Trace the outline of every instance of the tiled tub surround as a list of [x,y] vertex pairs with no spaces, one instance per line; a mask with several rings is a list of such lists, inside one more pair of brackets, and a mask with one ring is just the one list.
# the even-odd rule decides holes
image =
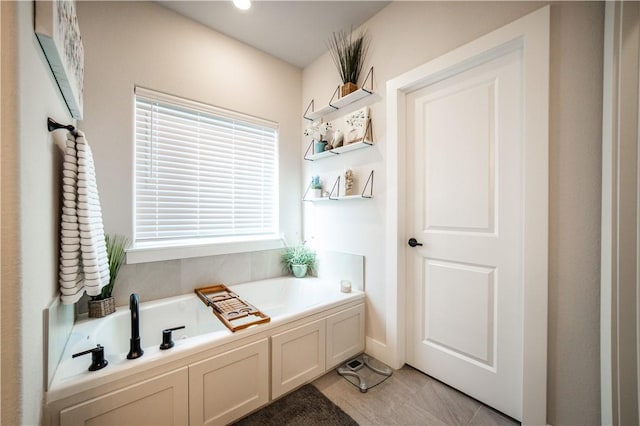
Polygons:
[[[190,293],[195,288],[216,283],[231,285],[279,277],[284,274],[280,259],[282,249],[268,250],[146,263],[130,264],[122,265],[113,294],[116,300],[116,306],[127,306],[130,293],[138,293],[141,301],[148,301]],[[354,288],[363,289],[364,256],[327,251],[318,251],[318,277],[339,280],[344,279],[351,280]],[[87,312],[87,296],[77,304],[79,314]]]
[[[274,399],[323,374],[329,369],[364,350],[364,292],[356,290],[349,293],[340,293],[340,283],[333,280],[285,277],[230,286],[232,290],[271,317],[271,322],[231,333],[195,295],[185,295],[144,303],[140,307],[140,329],[144,354],[140,359],[126,360],[130,327],[128,308],[120,307],[114,315],[98,319],[81,319],[76,323],[47,395],[47,418],[51,425],[81,423],[90,418],[100,417],[99,421],[119,424],[130,416],[150,416],[158,422],[165,416],[174,417],[169,423],[226,423],[247,414]],[[73,353],[94,347],[98,343],[103,344],[109,365],[101,370],[89,372],[90,357],[70,358]],[[175,347],[165,351],[159,349],[162,329],[186,324],[186,329],[174,331]],[[153,414],[147,413],[145,407],[155,406]]]
[[[149,301],[189,293],[195,288],[214,283],[223,283],[230,285],[260,280],[282,276],[283,272],[280,262],[280,249],[191,258],[147,263],[125,264],[121,268],[113,294],[116,300],[116,306],[123,306],[128,305],[129,295],[135,292],[139,294],[141,301]],[[79,313],[87,312],[87,302],[80,302],[78,305]]]

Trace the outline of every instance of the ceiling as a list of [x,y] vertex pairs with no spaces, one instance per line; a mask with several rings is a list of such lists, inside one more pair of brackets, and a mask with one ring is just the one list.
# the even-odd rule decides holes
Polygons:
[[304,68],[327,50],[326,42],[333,32],[356,28],[391,2],[388,1],[276,1],[254,0],[250,9],[246,11],[238,10],[230,0],[219,1],[173,1],[157,0],[156,2],[178,13],[298,67]]

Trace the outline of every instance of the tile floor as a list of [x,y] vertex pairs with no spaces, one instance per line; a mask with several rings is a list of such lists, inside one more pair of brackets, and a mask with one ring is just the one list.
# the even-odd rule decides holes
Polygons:
[[405,365],[384,382],[362,394],[356,387],[333,371],[326,374],[313,382],[318,389],[362,426],[375,425],[518,425],[519,423],[448,386],[410,367]]

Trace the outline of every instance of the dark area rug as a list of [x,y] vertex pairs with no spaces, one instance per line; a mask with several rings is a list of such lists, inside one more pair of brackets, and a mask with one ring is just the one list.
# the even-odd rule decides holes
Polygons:
[[313,385],[307,384],[296,391],[278,400],[264,408],[233,424],[239,426],[288,425],[321,426],[319,425],[359,426],[356,422],[340,408],[327,398]]

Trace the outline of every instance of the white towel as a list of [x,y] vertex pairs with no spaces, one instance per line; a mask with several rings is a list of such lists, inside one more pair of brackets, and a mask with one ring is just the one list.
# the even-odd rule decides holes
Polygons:
[[63,191],[63,203],[61,219],[61,242],[59,276],[61,299],[64,304],[72,304],[77,302],[85,291],[91,296],[99,295],[103,286],[109,283],[109,271],[102,217],[95,174],[95,169],[90,147],[87,143],[83,132],[77,130],[77,138],[69,132],[66,142],[64,155],[62,187]]

